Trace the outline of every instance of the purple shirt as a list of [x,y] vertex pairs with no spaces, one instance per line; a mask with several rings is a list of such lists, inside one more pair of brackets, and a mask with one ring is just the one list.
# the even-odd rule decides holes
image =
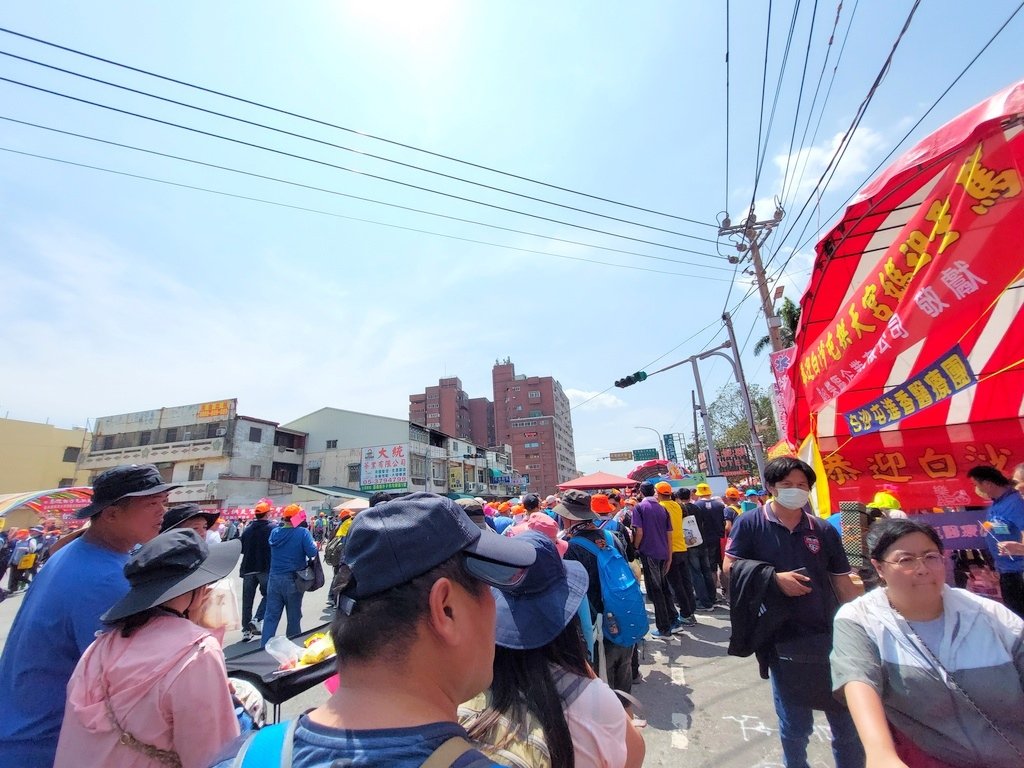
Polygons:
[[640,553],[647,557],[658,560],[665,560],[669,559],[668,540],[668,534],[672,529],[671,521],[667,512],[655,497],[647,497],[634,508],[632,519],[633,527],[644,531],[638,548]]

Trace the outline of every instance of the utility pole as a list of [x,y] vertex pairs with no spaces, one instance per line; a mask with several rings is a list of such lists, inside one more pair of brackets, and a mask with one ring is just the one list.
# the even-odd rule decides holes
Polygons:
[[[784,212],[777,199],[775,215],[769,220],[757,221],[753,206],[746,220],[742,224],[733,226],[728,216],[723,219],[718,236],[731,236],[739,254],[750,254],[753,269],[752,273],[758,288],[762,304],[762,309],[767,322],[769,338],[772,350],[776,352],[783,348],[780,331],[781,321],[775,314],[760,253],[760,248],[772,231],[782,220]],[[731,263],[738,264],[744,262],[746,255],[728,257]]]
[[700,468],[698,459],[700,450],[699,443],[698,425],[697,421],[698,417],[698,409],[695,391],[691,389],[691,399],[693,407],[693,427],[694,447],[693,466],[695,471]]
[[751,431],[751,441],[760,478],[762,483],[764,482],[764,456],[760,438],[757,432],[757,424],[751,404],[749,392],[743,371],[730,314],[726,311],[722,317],[727,329],[731,345],[735,355],[735,373],[741,388],[741,393]]

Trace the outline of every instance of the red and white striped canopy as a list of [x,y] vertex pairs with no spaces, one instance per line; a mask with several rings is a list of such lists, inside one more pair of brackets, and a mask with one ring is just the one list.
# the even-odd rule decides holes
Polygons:
[[964,474],[972,465],[991,463],[1008,475],[1024,458],[1024,193],[1024,82],[1019,82],[969,110],[915,146],[858,194],[838,224],[819,242],[811,282],[802,299],[802,315],[789,374],[793,389],[788,408],[788,436],[795,442],[812,431],[817,434],[835,504],[839,500],[869,500],[878,488],[891,488],[906,509],[978,503]]

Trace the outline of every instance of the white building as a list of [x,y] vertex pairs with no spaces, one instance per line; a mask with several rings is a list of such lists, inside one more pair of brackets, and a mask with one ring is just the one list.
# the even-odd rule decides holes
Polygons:
[[171,492],[170,503],[194,502],[206,507],[250,506],[265,496],[285,503],[290,497],[294,484],[301,482],[306,442],[305,434],[272,421],[239,415],[237,411],[237,399],[232,399],[97,418],[91,448],[81,461],[81,467],[95,475],[116,465],[138,463],[154,464],[166,481],[183,486]]
[[511,496],[519,493],[518,476],[511,467],[511,448],[484,448],[405,420],[332,408],[323,408],[284,425],[289,429],[307,435],[303,483],[309,486],[348,488],[365,492],[384,490],[396,493],[427,491],[440,494],[453,493],[486,496]]

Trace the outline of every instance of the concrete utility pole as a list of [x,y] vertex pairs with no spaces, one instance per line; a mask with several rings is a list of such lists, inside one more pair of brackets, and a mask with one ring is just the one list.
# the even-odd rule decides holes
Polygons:
[[[738,236],[739,240],[734,240],[737,251],[741,254],[749,253],[762,304],[762,309],[767,322],[772,351],[780,351],[783,347],[780,330],[781,320],[775,313],[760,253],[760,248],[772,231],[782,220],[784,212],[778,202],[773,218],[769,220],[757,221],[753,207],[744,223],[733,227],[728,216],[723,219],[718,236]],[[731,263],[741,264],[746,256],[729,257]]]
[[741,393],[751,433],[751,442],[755,456],[755,460],[762,483],[764,482],[764,455],[760,437],[757,431],[757,424],[751,402],[750,396],[742,366],[730,314],[726,311],[722,317],[727,329],[729,337],[735,357],[734,371],[741,388]]

